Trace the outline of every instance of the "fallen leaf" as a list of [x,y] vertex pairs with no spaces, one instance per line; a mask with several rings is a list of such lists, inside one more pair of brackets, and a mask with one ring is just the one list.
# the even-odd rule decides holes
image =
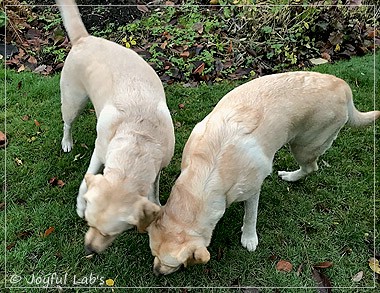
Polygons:
[[49,227],[46,231],[45,229],[44,236],[45,237],[46,237],[50,235],[55,229],[52,225],[51,227]]
[[6,134],[1,131],[0,132],[0,148],[3,147],[5,147],[7,145],[8,141],[6,135]]
[[354,5],[358,6],[362,5],[362,0],[349,0],[349,5]]
[[15,159],[15,163],[19,166],[23,165],[23,164],[22,160],[16,157]]
[[319,65],[324,64],[329,62],[328,60],[321,58],[312,58],[308,60],[314,65]]
[[318,287],[317,288],[319,293],[328,293],[332,292],[332,286],[331,282],[326,275],[325,275],[318,270],[314,268],[312,270],[312,274],[313,278],[317,283]]
[[321,52],[321,56],[324,60],[325,59],[329,61],[331,61],[331,57],[329,53],[325,52],[323,52],[322,54]]
[[31,56],[28,58],[28,62],[32,64],[37,64],[37,61],[35,57]]
[[25,231],[20,232],[15,236],[18,238],[23,240],[26,239],[30,237],[34,234],[33,231],[29,230],[25,230]]
[[16,244],[15,242],[11,243],[10,244],[6,246],[6,250],[8,250],[8,251],[12,249]]
[[61,180],[57,180],[57,186],[61,188],[66,184]]
[[285,260],[281,260],[277,263],[276,268],[279,271],[290,272],[292,270],[293,266],[291,263]]
[[136,6],[138,10],[144,13],[145,13],[149,12],[149,8],[145,5],[140,4]]
[[208,2],[212,5],[216,5],[219,4],[219,0],[210,0],[210,2]]
[[180,56],[185,58],[189,57],[190,53],[189,51],[185,51],[181,53],[180,52]]
[[35,119],[34,120],[34,124],[38,127],[40,127],[40,123]]
[[33,137],[27,139],[28,142],[30,143],[34,142],[37,138],[35,136],[31,136]]
[[36,67],[33,72],[38,73],[43,73],[47,67],[46,65],[41,65],[37,67]]
[[359,272],[352,277],[352,281],[354,282],[358,282],[362,280],[364,272],[362,271]]
[[230,54],[231,54],[233,50],[232,41],[230,40],[229,46],[227,50],[227,53]]
[[327,261],[323,262],[317,264],[312,267],[316,268],[328,268],[334,265],[332,264],[334,263]]
[[19,73],[25,70],[25,67],[22,63],[21,65],[17,70],[18,74]]
[[301,263],[298,267],[297,272],[296,270],[296,275],[299,277],[300,276],[303,269],[303,263]]
[[196,73],[200,74],[202,73],[205,67],[205,63],[203,61],[193,72],[193,74],[198,74]]
[[114,286],[115,283],[113,279],[107,279],[105,282],[107,286]]
[[161,49],[165,49],[168,43],[166,42],[168,41],[164,41],[161,45],[161,47],[160,45]]
[[204,33],[203,32],[203,28],[204,30],[203,24],[200,22],[198,22],[193,25],[193,30],[199,33],[200,34]]
[[182,103],[177,106],[181,109],[184,109],[185,107],[186,106]]
[[373,271],[378,274],[380,274],[380,269],[379,260],[378,260],[375,258],[371,258],[367,261],[369,261],[369,265],[372,271]]

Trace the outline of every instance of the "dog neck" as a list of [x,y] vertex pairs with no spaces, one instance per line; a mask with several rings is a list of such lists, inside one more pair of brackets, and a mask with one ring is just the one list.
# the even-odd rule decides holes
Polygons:
[[145,134],[130,131],[132,132],[124,133],[117,132],[110,142],[106,155],[106,161],[103,174],[110,181],[122,181],[134,182],[137,184],[144,186],[153,184],[160,169],[161,162],[159,158],[161,157],[160,151],[154,143],[147,139]]
[[214,190],[204,190],[201,182],[193,185],[191,184],[197,180],[191,179],[193,175],[190,170],[183,170],[180,176],[177,180],[173,188],[167,204],[163,208],[163,222],[171,223],[173,227],[179,227],[189,236],[198,237],[202,237],[206,246],[208,246],[211,240],[212,233],[217,223],[224,214],[226,207],[226,199],[224,193]]

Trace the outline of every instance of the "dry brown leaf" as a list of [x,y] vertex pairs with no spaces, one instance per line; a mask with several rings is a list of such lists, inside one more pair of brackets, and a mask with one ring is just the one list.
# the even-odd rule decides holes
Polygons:
[[180,52],[180,56],[185,58],[189,57],[190,53],[189,51],[185,51],[181,53]]
[[136,6],[138,10],[144,13],[145,13],[149,12],[149,8],[145,5],[140,4]]
[[228,54],[232,53],[233,50],[232,41],[230,40],[229,46],[227,50],[227,52]]
[[334,265],[332,264],[334,263],[327,261],[323,262],[313,265],[315,266],[312,267],[317,268],[328,268]]
[[193,74],[198,74],[196,73],[200,74],[202,73],[205,67],[205,63],[203,63],[197,67],[193,72]]
[[168,41],[164,41],[161,45],[161,47],[160,45],[161,49],[165,49],[168,43],[166,42]]
[[200,34],[202,34],[204,29],[203,24],[204,23],[198,22],[193,25],[193,30],[199,33]]
[[28,58],[28,62],[32,64],[37,64],[37,59],[35,57],[31,56]]
[[312,274],[313,278],[317,283],[318,287],[317,288],[319,293],[328,293],[332,292],[332,286],[331,282],[327,276],[322,273],[318,270],[314,268],[312,270]]
[[52,225],[51,227],[49,227],[46,231],[45,229],[44,236],[45,237],[46,237],[50,235],[55,229]]
[[301,263],[298,267],[297,272],[296,270],[296,275],[299,277],[301,275],[303,268],[303,263]]
[[10,243],[10,244],[6,246],[6,250],[8,250],[8,251],[12,249],[16,244],[17,243],[14,242]]
[[38,127],[40,127],[40,123],[35,119],[34,120],[34,124]]
[[66,184],[61,180],[57,180],[57,186],[61,188]]
[[281,260],[277,263],[276,268],[279,271],[290,272],[292,270],[293,266],[291,263],[285,260]]
[[25,67],[22,63],[21,65],[17,70],[18,74],[19,73],[25,70]]

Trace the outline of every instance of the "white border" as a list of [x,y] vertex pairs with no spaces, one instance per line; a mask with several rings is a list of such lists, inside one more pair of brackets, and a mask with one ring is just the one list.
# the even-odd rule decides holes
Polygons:
[[[160,286],[154,287],[130,287],[106,286],[96,287],[62,286],[22,287],[13,286],[7,287],[7,252],[6,248],[7,232],[7,189],[5,183],[4,198],[5,205],[4,209],[5,213],[4,222],[5,231],[4,248],[5,261],[4,270],[4,288],[7,289],[250,289],[248,288],[257,289],[321,289],[325,288],[338,289],[376,289],[376,279],[375,272],[373,272],[373,287],[305,287],[268,287],[242,286],[220,287],[189,287],[185,286],[179,287],[164,287]],[[373,222],[373,256],[375,256],[376,246],[376,134],[375,119],[373,125],[374,132],[373,135],[373,175],[373,217],[374,215]],[[7,132],[7,77],[6,56],[4,56],[4,66],[5,70],[4,75],[5,79],[4,80],[5,108],[4,123],[5,135]],[[373,104],[375,110],[376,102],[376,55],[375,34],[373,38],[374,47],[373,60],[374,71],[373,94]],[[262,4],[257,4],[255,5],[240,5],[243,7],[251,6],[260,7],[294,6],[295,7],[304,5],[296,4],[270,5]],[[374,7],[373,22],[373,26],[376,32],[376,10],[379,9],[380,14],[380,5],[377,9],[377,4],[373,5],[359,5],[361,6]],[[5,153],[4,160],[4,182],[7,182],[7,166],[6,162],[7,154],[7,146],[5,146],[4,153]],[[29,6],[53,7],[58,5],[34,5],[23,4],[19,5],[5,5],[4,8],[5,16],[7,7],[17,6]],[[150,4],[154,2],[150,2],[145,6],[152,7],[166,7],[169,5],[159,4]],[[137,5],[106,5],[108,7],[136,7]],[[325,7],[345,6],[343,5],[331,5],[315,4],[315,7]],[[189,7],[196,6],[212,7],[215,5],[184,5]],[[79,7],[86,6],[94,6],[103,7],[104,5],[78,5]],[[224,5],[220,7],[234,6],[235,8],[235,5]],[[183,5],[175,5],[172,7],[178,7]],[[7,24],[7,17],[5,21],[5,27]],[[5,40],[7,36],[5,29]]]

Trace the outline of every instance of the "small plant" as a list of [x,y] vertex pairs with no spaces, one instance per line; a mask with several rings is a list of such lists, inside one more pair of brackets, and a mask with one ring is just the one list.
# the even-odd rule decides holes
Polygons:
[[7,19],[5,12],[2,10],[0,12],[0,28],[5,26]]

